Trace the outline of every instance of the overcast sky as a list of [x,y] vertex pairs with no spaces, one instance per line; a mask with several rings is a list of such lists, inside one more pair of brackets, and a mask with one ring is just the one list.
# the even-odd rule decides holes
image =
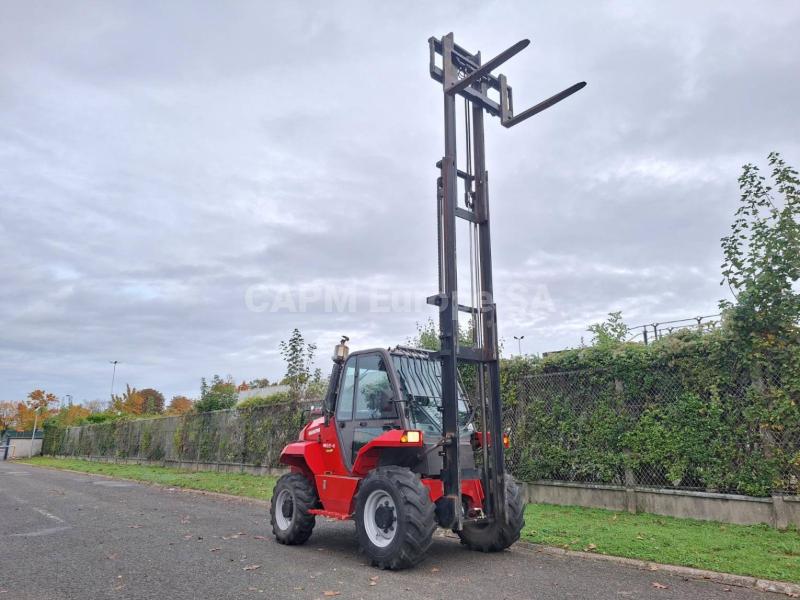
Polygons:
[[403,3],[129,2],[77,3],[20,1],[0,3],[0,400],[18,400],[37,387],[79,400],[108,399],[112,360],[119,360],[116,389],[131,385],[196,396],[201,376],[230,374],[238,380],[282,375],[278,344],[295,326],[320,347],[318,365],[327,371],[332,343],[347,333],[353,348],[394,345],[414,335],[416,323],[435,315],[423,298],[436,292],[435,163],[443,154],[441,86],[429,78],[427,38],[455,31],[456,42],[489,58],[523,37],[533,45],[504,66],[519,111],[582,79],[589,83],[583,91],[511,131],[486,120],[498,311],[506,354],[517,349],[512,335],[525,335],[523,351],[538,352],[578,345],[588,325],[619,309],[630,325],[714,313],[721,297],[719,239],[728,229],[738,196],[736,178],[744,162],[764,162],[769,150],[779,150],[796,167],[800,162],[800,6],[799,2],[525,2]]

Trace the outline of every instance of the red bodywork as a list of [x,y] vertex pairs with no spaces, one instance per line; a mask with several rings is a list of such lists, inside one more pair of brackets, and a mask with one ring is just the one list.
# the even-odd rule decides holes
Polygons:
[[[402,430],[389,430],[372,440],[360,449],[353,463],[352,469],[348,469],[342,460],[335,420],[330,418],[326,426],[324,418],[320,417],[307,424],[301,432],[299,441],[288,444],[281,453],[280,461],[289,466],[292,471],[303,474],[314,482],[323,508],[310,511],[315,514],[331,518],[346,519],[352,518],[355,508],[355,497],[360,482],[370,471],[377,467],[381,452],[387,449],[406,449],[410,452],[418,452],[424,446],[421,434],[419,443],[401,442]],[[484,497],[481,480],[462,480],[462,493],[470,509],[482,509]],[[422,482],[428,488],[432,502],[436,502],[444,493],[441,479],[423,478]]]

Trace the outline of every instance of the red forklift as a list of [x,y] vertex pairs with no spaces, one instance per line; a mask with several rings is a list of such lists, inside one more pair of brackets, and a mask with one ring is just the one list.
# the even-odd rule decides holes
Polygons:
[[[453,34],[429,39],[431,77],[443,85],[445,153],[437,165],[439,292],[426,300],[439,310],[440,350],[430,351],[402,346],[349,352],[346,336],[335,348],[333,367],[321,415],[303,428],[297,441],[286,445],[279,460],[291,469],[277,481],[271,503],[271,525],[278,543],[300,545],[310,538],[317,516],[343,520],[355,519],[359,545],[375,567],[402,570],[423,560],[437,526],[454,531],[468,548],[485,552],[503,551],[518,540],[523,526],[523,500],[518,486],[505,469],[504,452],[510,440],[502,425],[496,309],[493,294],[487,171],[485,167],[484,112],[499,118],[502,125],[509,128],[548,108],[586,86],[583,81],[518,114],[514,114],[512,90],[503,74],[493,75],[492,71],[530,44],[524,39],[487,62],[454,43]],[[456,249],[457,218],[465,221],[469,237],[469,300],[460,303]],[[460,169],[457,159],[456,96],[464,100],[465,155]],[[459,314],[470,324],[471,344],[459,339]],[[469,385],[463,385],[462,373],[470,378]]]

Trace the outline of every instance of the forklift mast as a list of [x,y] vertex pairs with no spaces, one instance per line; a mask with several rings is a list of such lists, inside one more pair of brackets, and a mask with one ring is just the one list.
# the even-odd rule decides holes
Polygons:
[[[439,292],[426,300],[439,308],[440,348],[438,357],[441,362],[442,383],[443,437],[442,449],[443,465],[441,473],[444,495],[437,508],[441,526],[462,530],[461,471],[458,410],[458,361],[474,364],[476,373],[475,405],[484,442],[481,446],[483,487],[485,496],[484,519],[507,521],[507,501],[505,497],[505,474],[499,370],[499,355],[496,310],[493,293],[488,186],[488,176],[485,163],[484,113],[497,117],[505,128],[509,128],[548,108],[583,88],[587,84],[580,82],[518,114],[514,115],[512,90],[503,74],[495,76],[491,72],[529,45],[529,40],[522,40],[483,64],[481,54],[469,52],[454,42],[453,33],[429,40],[431,78],[443,84],[445,155],[436,165],[441,171],[437,183],[439,279]],[[463,304],[458,292],[457,217],[466,221],[470,244],[470,298]],[[462,170],[457,159],[457,138],[456,95],[464,98],[464,115],[465,155]],[[459,344],[459,313],[466,313],[471,320],[472,344]],[[463,202],[459,203],[459,180],[463,188]]]

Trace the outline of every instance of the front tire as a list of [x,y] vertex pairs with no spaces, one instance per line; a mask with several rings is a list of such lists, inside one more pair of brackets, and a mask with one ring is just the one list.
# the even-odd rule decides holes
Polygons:
[[505,478],[505,487],[508,506],[508,523],[493,522],[482,524],[475,522],[467,522],[461,531],[455,532],[459,535],[462,544],[466,545],[469,549],[485,552],[496,552],[501,551],[509,547],[519,540],[524,523],[524,508],[519,487],[511,476],[506,473]]
[[315,525],[315,516],[308,512],[317,504],[317,496],[315,488],[305,476],[299,473],[289,473],[282,476],[275,485],[271,502],[271,521],[273,533],[280,544],[297,545],[305,543],[310,536]]
[[434,514],[435,508],[428,491],[418,476],[406,468],[394,466],[376,468],[364,478],[358,493],[355,519],[359,544],[364,553],[370,558],[372,565],[384,569],[401,569],[411,567],[422,561],[431,544],[436,525]]

